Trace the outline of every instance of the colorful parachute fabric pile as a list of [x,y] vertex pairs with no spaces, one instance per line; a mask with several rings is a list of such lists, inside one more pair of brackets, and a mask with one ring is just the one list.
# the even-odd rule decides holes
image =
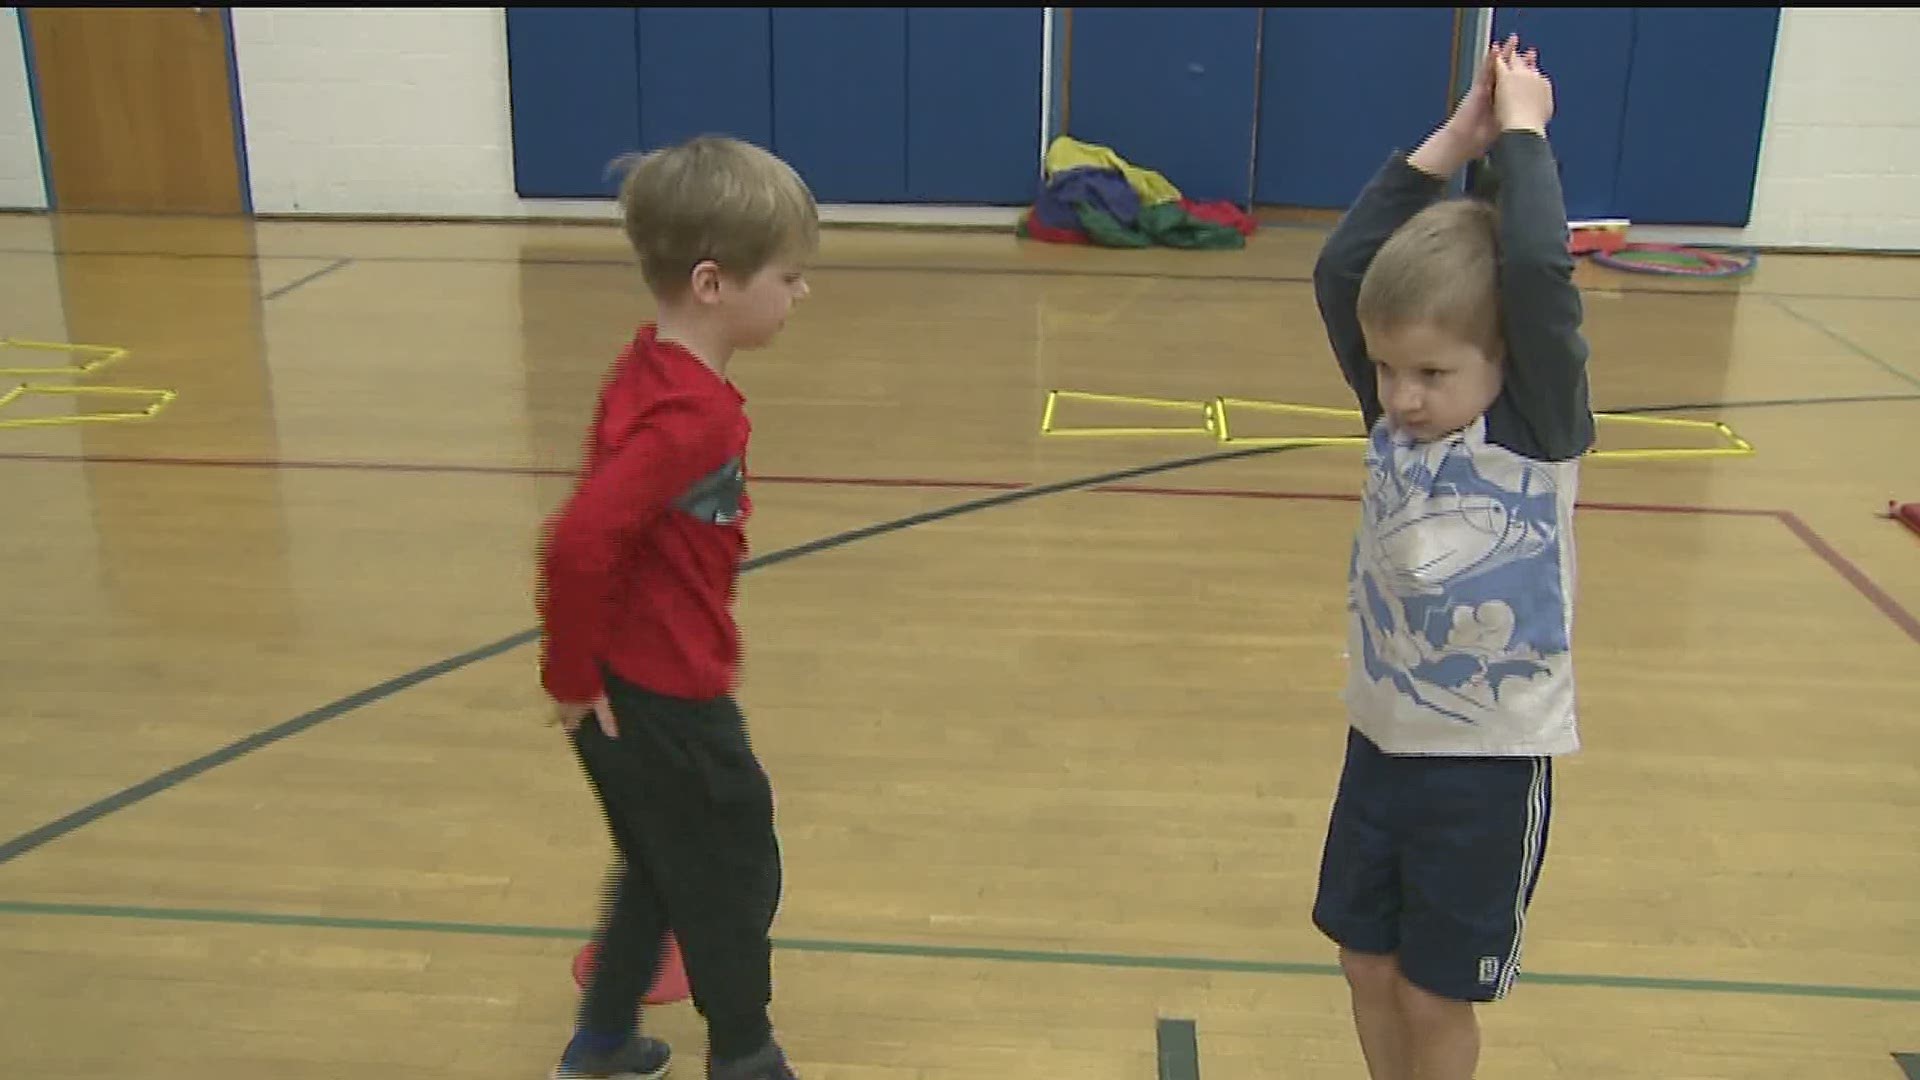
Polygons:
[[1021,236],[1048,242],[1136,248],[1159,245],[1191,249],[1241,249],[1257,227],[1252,218],[1229,201],[1198,203],[1187,199],[1160,173],[1130,164],[1108,148],[1064,137],[1055,138],[1045,158],[1045,183],[1032,209],[1022,216],[1017,230]]

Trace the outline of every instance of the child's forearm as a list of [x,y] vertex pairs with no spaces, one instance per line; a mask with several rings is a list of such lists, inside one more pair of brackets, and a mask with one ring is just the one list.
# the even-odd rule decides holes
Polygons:
[[1576,457],[1591,445],[1592,425],[1586,371],[1588,347],[1581,333],[1584,306],[1572,280],[1574,265],[1566,241],[1566,214],[1556,163],[1548,142],[1534,130],[1504,131],[1493,152],[1501,178],[1499,202],[1503,323],[1509,350],[1507,386],[1547,455],[1555,460]]
[[1316,301],[1337,361],[1359,404],[1366,427],[1370,429],[1381,413],[1373,371],[1356,311],[1361,282],[1376,252],[1398,228],[1441,195],[1440,178],[1396,154],[1381,167],[1330,235],[1315,264],[1313,278]]
[[1557,162],[1549,143],[1536,130],[1514,129],[1503,132],[1494,150],[1495,162],[1503,180],[1499,202],[1503,259],[1517,258],[1532,270],[1545,272],[1547,277],[1564,283],[1574,266],[1567,245],[1567,221]]
[[1408,164],[1429,176],[1444,180],[1452,176],[1481,153],[1469,141],[1454,129],[1451,124],[1443,124],[1428,136],[1408,158]]

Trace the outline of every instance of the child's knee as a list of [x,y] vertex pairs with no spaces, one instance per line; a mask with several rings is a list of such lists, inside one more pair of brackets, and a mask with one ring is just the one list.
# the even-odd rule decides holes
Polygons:
[[1373,996],[1394,995],[1405,981],[1399,969],[1395,954],[1367,953],[1342,947],[1339,954],[1341,968],[1351,988],[1357,992]]
[[1437,994],[1415,983],[1396,970],[1397,984],[1395,991],[1402,1014],[1415,1026],[1459,1020],[1462,1014],[1472,1014],[1474,1002]]

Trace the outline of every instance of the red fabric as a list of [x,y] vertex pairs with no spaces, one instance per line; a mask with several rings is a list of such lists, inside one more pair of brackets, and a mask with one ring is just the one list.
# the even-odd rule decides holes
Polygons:
[[1083,231],[1056,228],[1039,221],[1035,215],[1029,212],[1023,222],[1024,231],[1029,238],[1045,242],[1069,244],[1091,244],[1091,239]]
[[1917,533],[1920,533],[1920,503],[1895,504],[1890,502],[1889,507],[1890,515],[1903,522]]
[[744,527],[752,506],[741,488],[737,507],[704,521],[676,504],[692,488],[738,467],[742,484],[750,430],[740,392],[693,354],[676,344],[659,342],[651,325],[640,328],[611,371],[600,397],[574,493],[549,525],[541,553],[539,603],[544,635],[540,669],[544,687],[559,702],[586,703],[602,695],[601,662],[639,686],[670,696],[705,700],[732,691],[739,660],[739,635],[732,611],[734,583],[746,551]]
[[1254,236],[1258,227],[1257,221],[1230,201],[1198,202],[1182,198],[1179,205],[1195,218],[1236,229],[1245,236],[1250,238]]

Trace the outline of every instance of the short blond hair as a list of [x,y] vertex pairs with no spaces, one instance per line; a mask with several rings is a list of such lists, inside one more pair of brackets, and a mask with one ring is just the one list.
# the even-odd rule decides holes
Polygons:
[[675,299],[689,287],[691,272],[702,261],[711,260],[736,281],[747,279],[778,259],[808,257],[818,246],[818,210],[810,189],[788,164],[770,152],[737,139],[708,135],[650,153],[625,155],[612,165],[623,174],[619,195],[625,233],[640,262],[644,278],[657,297]]
[[1362,325],[1389,332],[1414,324],[1428,324],[1480,346],[1493,358],[1504,353],[1500,321],[1498,214],[1491,204],[1472,198],[1455,198],[1430,205],[1399,228],[1378,251],[1364,275],[1355,311]]

